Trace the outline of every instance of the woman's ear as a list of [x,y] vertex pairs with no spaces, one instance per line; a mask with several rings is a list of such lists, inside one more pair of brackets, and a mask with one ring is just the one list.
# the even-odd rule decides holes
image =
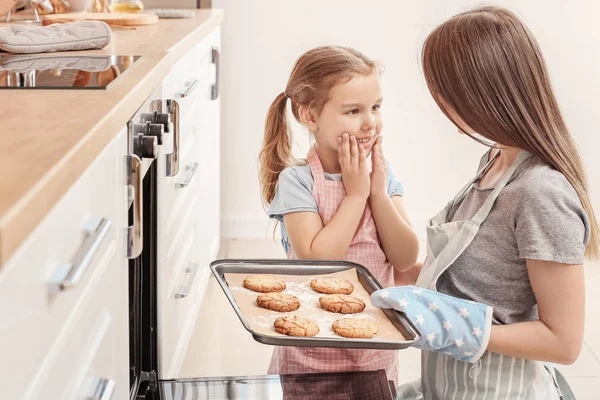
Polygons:
[[318,130],[318,125],[316,113],[314,111],[311,107],[303,105],[298,107],[298,112],[300,119],[300,121],[309,131],[314,132]]

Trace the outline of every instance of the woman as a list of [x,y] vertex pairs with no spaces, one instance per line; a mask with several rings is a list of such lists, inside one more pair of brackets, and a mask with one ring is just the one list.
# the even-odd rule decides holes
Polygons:
[[561,396],[556,373],[548,363],[570,364],[576,360],[582,347],[584,320],[584,255],[595,259],[599,252],[599,228],[590,202],[584,170],[575,146],[561,115],[540,50],[531,32],[513,13],[501,8],[484,7],[457,15],[436,28],[426,40],[422,54],[424,74],[430,91],[441,110],[462,132],[483,143],[492,142],[492,148],[481,159],[477,175],[428,225],[428,254],[416,284],[425,290],[408,287],[376,292],[372,299],[376,306],[401,309],[420,327],[425,338],[416,346],[426,350],[422,352],[422,377],[418,384],[400,387],[401,398],[449,399],[557,399]]

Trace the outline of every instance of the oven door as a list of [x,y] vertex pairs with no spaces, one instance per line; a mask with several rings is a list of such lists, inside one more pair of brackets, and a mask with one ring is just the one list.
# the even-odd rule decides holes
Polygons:
[[[142,210],[141,221],[143,226],[142,237],[143,245],[139,254],[129,260],[129,312],[130,322],[129,326],[130,358],[130,400],[145,399],[143,398],[153,399],[156,388],[157,357],[156,320],[156,292],[155,288],[156,274],[156,164],[152,163],[142,180]],[[135,201],[130,208],[129,213],[131,226],[135,225],[136,218]]]
[[245,400],[251,399],[270,400],[308,400],[323,399],[358,400],[391,400],[396,398],[396,391],[392,382],[388,382],[384,370],[355,372],[290,375],[278,375],[243,377],[232,377],[185,379],[160,381],[158,387],[161,400]]

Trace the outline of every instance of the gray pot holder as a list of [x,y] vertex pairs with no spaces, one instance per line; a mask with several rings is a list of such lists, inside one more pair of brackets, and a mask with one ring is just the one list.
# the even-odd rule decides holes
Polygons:
[[106,23],[99,21],[80,21],[39,27],[33,26],[17,25],[5,28],[0,28],[0,50],[13,53],[34,53],[53,52],[75,50],[98,49],[103,48],[110,43],[111,37],[111,29]]

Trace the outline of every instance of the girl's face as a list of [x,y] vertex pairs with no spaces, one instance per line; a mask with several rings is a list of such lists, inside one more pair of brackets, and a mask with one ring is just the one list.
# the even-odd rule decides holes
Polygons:
[[382,118],[380,110],[382,99],[380,77],[376,72],[366,76],[356,75],[348,82],[339,84],[333,87],[329,93],[330,100],[325,104],[319,115],[315,117],[314,127],[309,127],[314,134],[318,147],[324,150],[337,152],[338,140],[345,132],[356,137],[358,143],[363,145],[368,156],[376,140],[382,129]]

